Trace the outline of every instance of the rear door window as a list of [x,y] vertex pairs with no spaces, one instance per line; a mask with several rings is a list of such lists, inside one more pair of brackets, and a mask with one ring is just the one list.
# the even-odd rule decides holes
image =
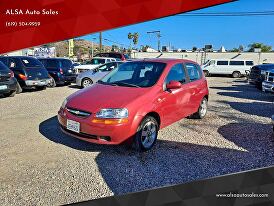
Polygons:
[[230,61],[230,64],[228,65],[235,66],[244,66],[244,61],[232,61],[234,60]]
[[228,65],[228,61],[217,61],[217,65]]
[[58,69],[59,67],[59,62],[57,60],[53,59],[48,59],[47,62],[47,68],[54,68]]
[[71,61],[67,59],[62,59],[64,60],[60,60],[62,65],[62,68],[71,68],[72,66],[72,62]]
[[201,79],[202,76],[200,67],[198,65],[190,63],[186,63],[185,65],[186,65],[187,70],[189,77],[189,78],[191,82],[194,81]]

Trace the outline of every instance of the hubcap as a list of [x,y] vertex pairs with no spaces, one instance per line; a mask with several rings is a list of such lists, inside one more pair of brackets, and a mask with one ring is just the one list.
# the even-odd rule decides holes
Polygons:
[[142,130],[141,137],[142,145],[146,148],[147,148],[151,147],[154,142],[156,138],[157,133],[156,129],[156,125],[152,122],[147,122],[144,126]]
[[86,79],[86,80],[83,81],[83,87],[87,87],[91,85],[91,81]]
[[205,116],[207,111],[207,101],[204,99],[201,104],[200,107],[200,112],[201,116]]

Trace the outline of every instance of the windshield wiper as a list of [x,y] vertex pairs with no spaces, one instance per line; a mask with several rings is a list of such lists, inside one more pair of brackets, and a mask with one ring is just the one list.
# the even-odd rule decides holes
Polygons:
[[110,83],[101,81],[103,80],[98,80],[97,83],[106,85],[119,86],[115,83]]
[[135,87],[140,88],[140,86],[133,84],[122,82],[113,82],[113,84],[120,86],[124,86]]

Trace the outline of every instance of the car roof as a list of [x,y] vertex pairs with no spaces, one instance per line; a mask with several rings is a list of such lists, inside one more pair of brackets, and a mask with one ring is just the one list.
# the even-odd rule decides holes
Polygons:
[[110,57],[94,57],[91,59],[114,59],[116,58]]
[[37,59],[35,57],[31,56],[0,56],[2,58],[32,58]]
[[72,61],[68,58],[58,57],[49,58],[43,57],[37,57],[37,59],[41,59],[46,60],[50,59],[59,60],[69,60]]

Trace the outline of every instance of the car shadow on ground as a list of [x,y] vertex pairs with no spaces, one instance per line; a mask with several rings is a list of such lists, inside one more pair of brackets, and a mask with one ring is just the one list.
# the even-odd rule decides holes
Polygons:
[[[56,143],[61,144],[73,149],[92,152],[100,152],[95,160],[102,176],[109,187],[115,195],[123,194],[157,187],[182,183],[205,178],[215,176],[266,166],[274,163],[274,158],[268,156],[267,150],[274,148],[274,144],[271,140],[271,126],[262,124],[242,124],[236,123],[223,126],[218,129],[218,133],[228,140],[243,148],[244,150],[216,147],[194,144],[184,142],[184,137],[183,135],[180,142],[171,141],[159,139],[155,147],[151,151],[144,153],[138,153],[124,146],[110,146],[91,144],[66,135],[61,132],[59,128],[56,116],[42,122],[39,126],[39,132],[46,138]],[[202,138],[198,135],[197,138]],[[258,131],[264,131],[259,133]]]
[[[233,97],[235,98],[248,99],[252,100],[270,102],[274,102],[274,95],[267,93],[265,93],[259,90],[252,85],[246,83],[244,84],[239,84],[226,87],[210,87],[210,89],[214,89],[218,90],[217,94],[223,96]],[[220,90],[224,90],[225,91],[220,91]]]
[[230,107],[234,109],[243,113],[254,115],[258,116],[271,118],[272,115],[274,115],[274,104],[269,102],[239,102],[221,101],[217,101],[221,103],[230,105]]
[[68,85],[69,88],[77,89],[81,89],[82,88],[75,84],[72,85]]

